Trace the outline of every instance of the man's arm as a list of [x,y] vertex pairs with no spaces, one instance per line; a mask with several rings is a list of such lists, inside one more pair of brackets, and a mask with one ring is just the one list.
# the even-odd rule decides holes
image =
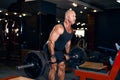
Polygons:
[[70,58],[69,54],[71,47],[71,40],[70,40],[66,43],[65,48],[66,51],[65,56],[66,60],[69,60]]
[[55,26],[51,32],[48,40],[48,45],[51,55],[54,55],[55,53],[54,49],[56,40],[57,40],[62,33],[63,33],[63,29],[62,25],[59,24]]
[[65,46],[66,54],[69,54],[71,47],[71,40],[69,40],[66,44]]

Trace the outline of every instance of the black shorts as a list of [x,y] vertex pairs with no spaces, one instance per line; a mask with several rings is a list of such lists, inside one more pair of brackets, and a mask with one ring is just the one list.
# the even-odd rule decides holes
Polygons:
[[57,60],[58,65],[60,62],[65,62],[65,58],[64,53],[63,51],[55,51],[55,55]]
[[[61,62],[65,62],[66,60],[64,54],[64,52],[62,51],[55,51],[55,56],[57,61],[55,61],[59,64]],[[50,53],[48,47],[48,45],[46,43],[43,47],[43,51],[45,52],[45,56],[46,55],[48,60],[50,60]]]

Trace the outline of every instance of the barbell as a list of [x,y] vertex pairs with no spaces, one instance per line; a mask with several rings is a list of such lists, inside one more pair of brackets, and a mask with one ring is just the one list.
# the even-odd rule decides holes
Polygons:
[[[47,59],[46,58],[47,53],[46,53],[43,51],[31,51],[29,52],[24,56],[23,65],[18,66],[16,67],[18,71],[19,70],[24,69],[25,74],[29,77],[32,78],[36,78],[44,74],[45,72],[46,66],[47,68],[50,63],[51,62]],[[70,58],[69,62],[68,60],[68,66],[69,64],[71,68],[72,67],[78,66],[84,63],[87,59],[87,55],[85,51],[83,51],[85,50],[79,47],[76,47],[72,49],[69,54]]]

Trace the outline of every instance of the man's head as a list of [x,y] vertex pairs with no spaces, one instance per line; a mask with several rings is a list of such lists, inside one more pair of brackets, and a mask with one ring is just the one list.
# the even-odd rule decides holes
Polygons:
[[66,11],[65,16],[65,21],[66,19],[69,23],[74,24],[76,20],[76,15],[75,11],[74,11],[71,9],[70,9]]

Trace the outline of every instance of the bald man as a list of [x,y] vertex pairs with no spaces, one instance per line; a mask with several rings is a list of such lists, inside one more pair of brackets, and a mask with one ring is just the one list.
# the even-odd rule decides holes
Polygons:
[[50,54],[50,58],[49,58],[51,61],[51,67],[49,73],[49,80],[55,80],[55,75],[58,68],[58,76],[59,80],[64,80],[65,76],[65,66],[66,68],[65,61],[68,60],[69,60],[69,54],[71,45],[71,41],[73,34],[73,30],[71,26],[72,25],[75,23],[76,19],[76,15],[75,11],[71,10],[67,10],[65,14],[65,17],[64,22],[59,24],[55,25],[49,36],[49,38],[47,42],[44,46],[44,49],[47,54],[49,53]]

